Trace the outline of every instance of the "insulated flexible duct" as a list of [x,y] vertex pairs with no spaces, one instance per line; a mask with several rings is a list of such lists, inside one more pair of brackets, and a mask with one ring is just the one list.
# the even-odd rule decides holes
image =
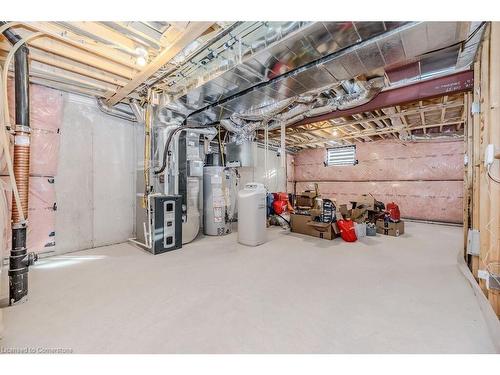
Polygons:
[[137,122],[138,120],[134,114],[118,108],[116,107],[111,107],[106,104],[102,98],[98,98],[97,101],[97,105],[100,110],[104,113],[108,115],[112,116],[129,121],[133,122]]
[[[377,77],[367,82],[361,81],[356,81],[352,86],[356,91],[337,97],[325,101],[319,94],[332,88],[332,87],[321,88],[305,95],[287,99],[271,105],[244,113],[235,113],[228,119],[224,119],[220,121],[221,125],[228,131],[236,135],[235,140],[238,144],[252,139],[254,130],[265,127],[271,130],[281,127],[283,123],[285,127],[309,117],[313,117],[321,114],[328,113],[338,110],[342,110],[359,106],[368,102],[374,98],[384,87],[384,77]],[[339,82],[332,86],[340,86]]]

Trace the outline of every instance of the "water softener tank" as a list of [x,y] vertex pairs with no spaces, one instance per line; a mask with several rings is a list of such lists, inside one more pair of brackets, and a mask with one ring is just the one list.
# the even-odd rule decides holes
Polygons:
[[229,214],[231,210],[230,188],[231,180],[229,171],[225,167],[217,166],[208,166],[203,168],[203,220],[204,234],[214,236],[219,236],[231,233],[231,224]]
[[241,189],[238,194],[238,242],[245,245],[253,246],[257,246],[266,242],[266,190],[263,184],[257,183],[247,183],[242,191]]

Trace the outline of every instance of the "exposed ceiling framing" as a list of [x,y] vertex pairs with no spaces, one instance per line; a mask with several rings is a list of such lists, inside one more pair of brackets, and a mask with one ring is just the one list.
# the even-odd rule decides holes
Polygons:
[[[413,137],[462,136],[464,123],[463,92],[470,89],[472,82],[469,68],[480,40],[483,22],[251,22],[11,22],[10,27],[23,38],[40,31],[44,35],[30,41],[31,81],[54,88],[102,98],[112,105],[143,96],[149,87],[157,90],[168,105],[171,121],[193,115],[189,120],[200,125],[214,124],[234,113],[257,108],[339,82],[338,88],[324,93],[327,97],[341,96],[351,80],[361,77],[384,76],[389,86],[371,101],[358,107],[304,119],[288,127],[286,141],[290,150],[371,141],[391,138],[407,140]],[[12,47],[0,34],[0,63]],[[145,64],[139,64],[138,51],[145,51],[147,59]],[[279,129],[269,133],[271,141],[279,142]]]
[[[43,32],[43,36],[30,41],[31,75],[32,82],[60,89],[108,99],[110,104],[116,104],[124,99],[137,97],[136,88],[149,78],[192,42],[200,43],[218,33],[223,28],[212,22],[187,22],[183,23],[151,22],[11,22],[11,28],[22,37],[26,37],[36,32]],[[0,34],[0,62],[4,60],[11,46]],[[146,51],[148,63],[143,67],[137,62],[138,50]]]
[[[298,150],[308,148],[329,147],[357,142],[365,142],[383,139],[395,138],[403,140],[410,140],[418,138],[426,138],[431,139],[439,135],[444,135],[454,137],[463,137],[463,124],[465,120],[464,103],[464,92],[436,98],[421,100],[401,105],[344,116],[333,119],[287,128],[286,135],[286,146],[291,149]],[[269,132],[269,140],[278,144],[280,136],[279,129]],[[259,134],[259,138],[263,140],[263,134]]]

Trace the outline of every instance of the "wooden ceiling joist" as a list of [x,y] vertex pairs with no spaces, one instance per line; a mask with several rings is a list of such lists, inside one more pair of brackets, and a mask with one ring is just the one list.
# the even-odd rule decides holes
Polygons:
[[[355,134],[339,137],[335,140],[344,140],[353,139],[360,136],[364,137],[372,135],[384,134],[388,134],[394,131],[394,129],[382,129],[378,130],[372,131],[367,131]],[[434,127],[445,126],[451,126],[461,124],[464,122],[462,121],[453,121],[442,124],[421,125],[421,126],[412,127],[411,130],[415,130],[426,129]],[[313,142],[297,144],[290,144],[291,148],[299,145],[304,146],[315,146],[324,143],[327,139],[321,139]],[[404,130],[403,128],[398,130]]]
[[28,28],[41,32],[50,37],[64,43],[91,53],[97,56],[104,58],[109,61],[117,63],[137,71],[139,67],[134,56],[123,52],[119,49],[112,46],[108,46],[86,37],[76,34],[71,31],[48,22],[30,22],[22,24]]
[[[425,106],[421,108],[401,111],[397,113],[380,116],[374,116],[370,119],[371,121],[378,120],[385,120],[393,118],[402,118],[406,116],[416,114],[420,115],[421,112],[430,111],[440,111],[443,107],[448,108],[463,108],[463,101],[462,99],[444,104],[438,104]],[[326,123],[327,125],[322,126],[319,128],[323,130],[332,129],[343,129],[351,127],[354,125],[359,125],[363,120],[358,119],[350,120],[350,121],[335,123],[336,124]],[[287,134],[298,134],[309,133],[315,131],[304,127],[297,127],[295,128],[287,128]],[[279,138],[279,134],[274,131],[270,133],[269,138],[274,139]],[[408,124],[405,119],[402,123]],[[318,124],[325,124],[325,122],[323,121]]]
[[123,99],[157,71],[174,57],[184,48],[190,43],[204,33],[208,28],[212,26],[213,22],[194,22],[189,24],[183,32],[178,34],[172,43],[168,46],[142,70],[131,79],[127,84],[127,85],[121,88],[115,94],[106,96],[108,106],[109,105],[115,105]]
[[[113,62],[111,62],[103,58],[69,45],[65,45],[55,40],[48,37],[40,37],[30,42],[30,50],[39,50],[77,62],[84,62],[85,64],[98,69],[102,71],[111,73],[124,78],[131,79],[134,75],[134,70]],[[0,49],[6,52],[10,51],[11,47],[5,40],[0,45]]]

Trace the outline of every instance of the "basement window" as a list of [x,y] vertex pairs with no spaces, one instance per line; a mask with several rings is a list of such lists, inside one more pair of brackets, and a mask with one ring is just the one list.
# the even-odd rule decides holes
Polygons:
[[359,162],[356,158],[356,145],[350,145],[348,146],[344,146],[331,148],[327,148],[325,166],[340,166],[355,165]]

